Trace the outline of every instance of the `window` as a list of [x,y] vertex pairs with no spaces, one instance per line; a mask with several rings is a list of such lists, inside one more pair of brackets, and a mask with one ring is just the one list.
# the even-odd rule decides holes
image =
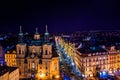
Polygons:
[[42,67],[39,68],[42,69]]
[[47,49],[45,52],[45,55],[47,55]]
[[89,59],[87,59],[87,62],[89,62]]
[[48,69],[47,65],[46,68],[47,69]]
[[36,63],[32,62],[32,68],[35,68],[35,64]]
[[40,70],[40,75],[42,75],[42,72]]
[[57,70],[57,64],[55,62],[54,69],[55,70]]
[[34,48],[32,51],[34,54],[36,52]]
[[48,72],[46,72],[46,76],[48,76]]
[[48,65],[46,61],[46,69],[48,69]]

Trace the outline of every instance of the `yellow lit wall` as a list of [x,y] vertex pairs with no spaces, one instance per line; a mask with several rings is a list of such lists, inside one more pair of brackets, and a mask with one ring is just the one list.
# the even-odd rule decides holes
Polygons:
[[[39,79],[47,79],[52,80],[53,76],[55,78],[59,78],[60,77],[59,66],[59,58],[57,57],[55,58],[53,58],[49,60],[47,60],[48,62],[47,63],[47,67],[46,69],[46,59],[43,60],[42,64],[39,65],[36,77]],[[45,62],[44,63],[44,61],[45,61]]]
[[13,71],[10,73],[9,74],[9,80],[19,80],[19,69],[17,67],[17,69]]
[[16,51],[12,51],[11,54],[8,50],[7,53],[5,55],[5,60],[7,64],[7,66],[16,66]]
[[9,76],[8,78],[9,74],[9,72],[6,72],[6,73],[1,76],[0,75],[0,80],[9,80]]

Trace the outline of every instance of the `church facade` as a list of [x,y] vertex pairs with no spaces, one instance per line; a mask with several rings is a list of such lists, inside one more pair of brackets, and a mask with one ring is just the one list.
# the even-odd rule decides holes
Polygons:
[[59,58],[56,52],[52,46],[52,45],[49,39],[49,34],[47,28],[47,24],[46,26],[46,30],[43,37],[41,37],[41,36],[38,32],[37,28],[36,27],[36,31],[33,38],[29,43],[25,43],[23,37],[24,39],[24,35],[23,35],[21,27],[20,26],[19,40],[17,45],[16,46],[16,63],[18,64],[16,64],[19,68],[20,73],[20,77],[23,78],[35,77],[37,79],[41,80],[45,79],[46,80],[46,79],[50,80],[54,78],[58,78],[60,77],[59,62]]

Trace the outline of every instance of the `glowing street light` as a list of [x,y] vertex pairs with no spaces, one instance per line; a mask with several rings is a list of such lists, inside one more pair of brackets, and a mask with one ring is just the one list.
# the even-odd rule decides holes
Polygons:
[[59,77],[57,74],[56,78],[58,79]]
[[69,55],[66,56],[69,58]]
[[72,64],[73,65],[74,65],[73,61]]

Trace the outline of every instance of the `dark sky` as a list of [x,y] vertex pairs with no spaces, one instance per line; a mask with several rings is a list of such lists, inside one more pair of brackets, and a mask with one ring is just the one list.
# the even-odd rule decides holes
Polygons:
[[39,28],[39,32],[42,32],[44,29],[44,27],[47,23],[49,31],[50,32],[64,32],[89,30],[119,30],[120,28],[120,0],[75,0],[71,1],[63,0],[65,1],[59,0],[54,1],[52,0],[38,0],[41,2],[33,2],[36,0],[31,0],[27,2],[21,2],[16,0],[16,2],[10,2],[11,0],[9,2],[5,1],[6,2],[0,2],[0,32],[15,32],[19,31],[19,25],[22,25],[23,27],[23,31],[26,32],[33,32],[35,31],[35,27],[37,27]]

